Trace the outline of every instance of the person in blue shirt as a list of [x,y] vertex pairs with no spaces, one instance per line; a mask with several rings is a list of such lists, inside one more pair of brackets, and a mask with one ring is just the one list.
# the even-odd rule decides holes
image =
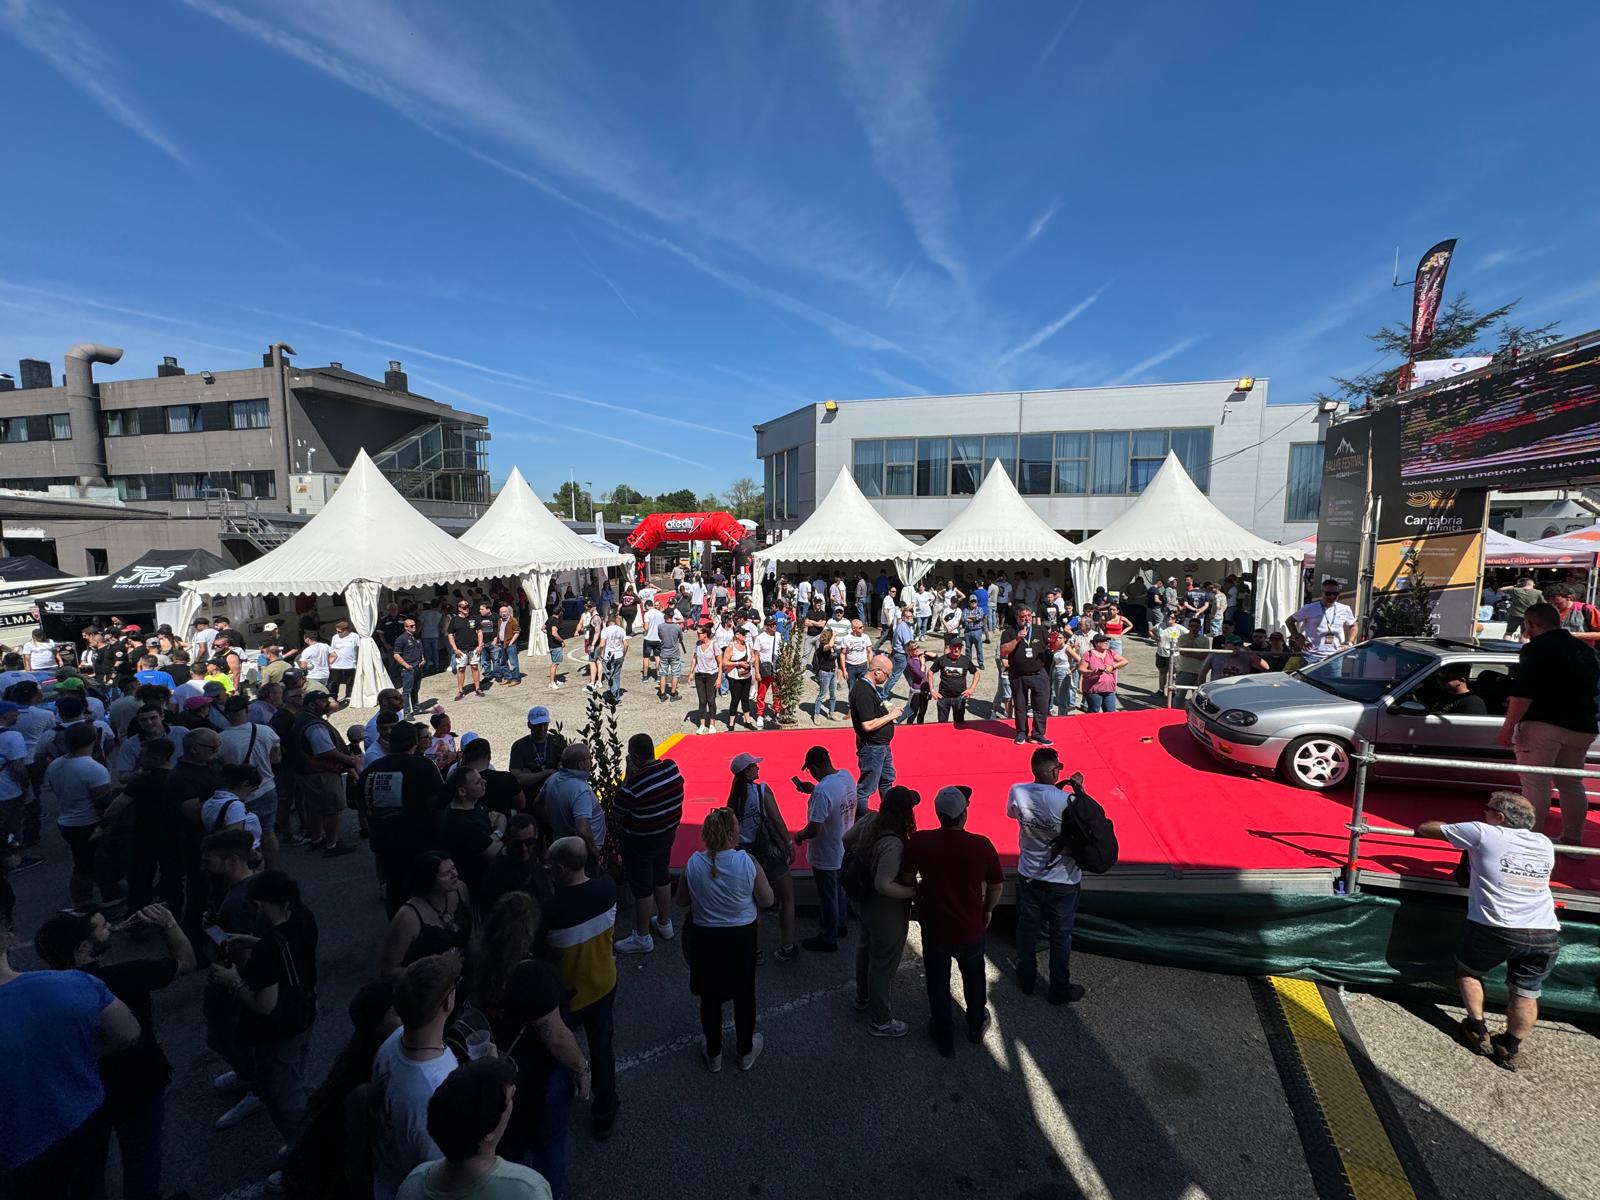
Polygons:
[[166,687],[174,691],[177,685],[169,673],[159,668],[159,660],[155,655],[147,654],[140,658],[139,663],[141,669],[135,673],[135,678],[142,684],[152,684]]
[[[987,616],[981,607],[976,595],[969,600],[967,609],[962,616],[962,628],[966,652],[977,664],[980,669],[984,666],[984,656],[983,649],[986,638]],[[979,592],[983,591],[980,584]]]

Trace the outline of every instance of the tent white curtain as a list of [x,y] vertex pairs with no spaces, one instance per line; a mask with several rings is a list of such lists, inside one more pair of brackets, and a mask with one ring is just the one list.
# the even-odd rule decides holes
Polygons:
[[1301,582],[1303,569],[1299,562],[1280,558],[1258,560],[1255,564],[1255,625],[1271,630],[1281,629],[1285,620],[1299,609],[1303,591]]
[[378,618],[378,610],[381,585],[374,581],[357,579],[346,588],[344,595],[352,626],[360,638],[355,678],[352,686],[351,703],[354,707],[372,707],[376,705],[378,692],[391,685],[381,659],[381,652],[373,636]]
[[522,577],[520,583],[530,605],[528,652],[544,657],[549,655],[549,644],[546,628],[549,618],[546,602],[553,574],[550,570],[538,569]]
[[199,613],[205,598],[200,592],[184,588],[180,591],[178,614],[174,632],[177,637],[187,640],[194,627],[194,622]]

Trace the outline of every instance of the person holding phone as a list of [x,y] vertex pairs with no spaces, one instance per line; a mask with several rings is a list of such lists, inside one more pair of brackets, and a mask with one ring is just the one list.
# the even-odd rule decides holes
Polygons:
[[[1047,935],[1049,952],[1049,1000],[1053,1005],[1078,1001],[1085,993],[1085,987],[1070,981],[1071,938],[1079,897],[1081,870],[1071,854],[1053,847],[1061,832],[1064,815],[1073,797],[1058,785],[1062,766],[1055,749],[1042,746],[1031,755],[1032,780],[1011,786],[1006,814],[1018,824],[1018,857],[1016,950],[1017,954],[1016,981],[1024,995],[1033,995],[1037,979],[1036,947],[1041,930]],[[1068,784],[1081,787],[1081,775],[1073,775]]]

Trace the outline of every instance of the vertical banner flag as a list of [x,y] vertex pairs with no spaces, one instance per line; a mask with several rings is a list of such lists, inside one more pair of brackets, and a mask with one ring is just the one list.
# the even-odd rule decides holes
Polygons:
[[1456,239],[1449,239],[1439,243],[1427,252],[1419,263],[1415,277],[1410,347],[1410,352],[1413,359],[1431,345],[1447,273],[1456,243]]
[[1332,578],[1340,581],[1343,600],[1355,607],[1358,601],[1370,480],[1372,421],[1370,417],[1360,417],[1331,424],[1325,439],[1323,473],[1319,511],[1315,573],[1318,580]]

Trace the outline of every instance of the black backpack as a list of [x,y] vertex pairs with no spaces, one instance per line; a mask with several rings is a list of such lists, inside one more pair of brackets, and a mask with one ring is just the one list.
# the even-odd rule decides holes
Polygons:
[[1049,863],[1053,863],[1068,852],[1083,870],[1096,874],[1105,873],[1115,866],[1120,853],[1114,825],[1101,805],[1083,790],[1081,775],[1075,774],[1068,781],[1073,793],[1072,800],[1063,812],[1060,832],[1051,843]]

